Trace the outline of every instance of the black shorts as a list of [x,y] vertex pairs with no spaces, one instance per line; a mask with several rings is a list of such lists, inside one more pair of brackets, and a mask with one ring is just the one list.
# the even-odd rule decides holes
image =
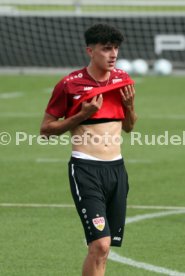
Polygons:
[[87,244],[100,238],[110,236],[112,246],[121,246],[123,237],[126,211],[126,202],[128,190],[128,178],[123,159],[112,161],[102,161],[86,160],[72,157],[69,163],[69,177],[72,195],[79,215],[81,219],[84,228]]

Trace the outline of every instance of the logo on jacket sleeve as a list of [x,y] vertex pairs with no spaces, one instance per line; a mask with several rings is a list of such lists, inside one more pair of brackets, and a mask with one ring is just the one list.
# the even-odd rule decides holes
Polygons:
[[80,98],[82,96],[80,95],[77,95],[73,96],[73,99],[77,99],[76,100]]
[[89,86],[85,87],[84,86],[84,91],[87,91],[92,90],[93,87],[91,86],[87,87]]
[[117,79],[113,79],[112,81],[113,85],[115,83],[117,83],[122,81],[122,78],[115,78]]
[[105,227],[105,221],[104,217],[98,217],[93,219],[92,220],[93,224],[97,230],[98,229],[99,231],[103,231],[103,230]]

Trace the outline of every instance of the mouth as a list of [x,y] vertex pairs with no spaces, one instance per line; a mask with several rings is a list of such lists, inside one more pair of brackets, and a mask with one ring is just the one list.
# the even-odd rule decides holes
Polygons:
[[115,65],[115,61],[110,61],[108,62],[109,66],[114,66]]

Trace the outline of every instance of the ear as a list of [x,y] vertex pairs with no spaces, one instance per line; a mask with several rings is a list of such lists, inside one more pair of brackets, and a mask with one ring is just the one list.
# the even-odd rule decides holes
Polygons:
[[86,46],[86,52],[91,59],[93,55],[93,48],[88,46],[87,48]]

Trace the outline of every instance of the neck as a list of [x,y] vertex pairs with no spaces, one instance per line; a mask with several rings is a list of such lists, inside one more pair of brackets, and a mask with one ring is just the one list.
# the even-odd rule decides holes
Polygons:
[[107,80],[108,78],[109,80],[110,75],[110,71],[103,70],[98,68],[96,68],[91,64],[89,64],[87,68],[87,71],[88,73],[94,80],[102,82]]

